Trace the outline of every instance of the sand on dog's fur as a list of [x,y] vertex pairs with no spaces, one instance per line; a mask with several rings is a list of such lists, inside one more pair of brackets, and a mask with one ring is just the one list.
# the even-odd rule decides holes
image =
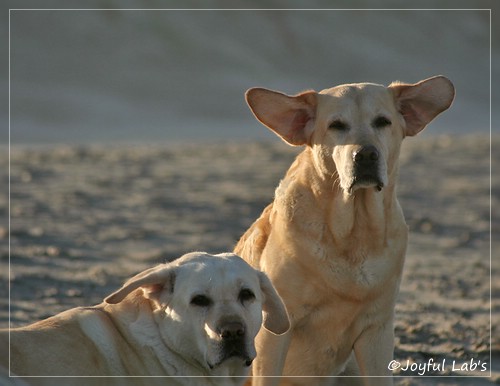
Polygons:
[[[11,271],[11,320],[13,326],[24,325],[76,306],[96,304],[120,285],[123,279],[153,264],[174,258],[192,250],[206,250],[212,253],[232,250],[236,241],[272,199],[275,188],[298,151],[278,141],[245,143],[115,146],[83,146],[11,147]],[[493,361],[494,378],[470,380],[469,375],[489,375],[476,365],[475,372],[456,370],[466,363],[490,363],[490,138],[486,136],[427,136],[405,139],[402,151],[398,192],[410,231],[409,246],[399,298],[396,308],[396,340],[395,357],[403,366],[393,373],[415,377],[400,379],[396,384],[413,385],[444,384],[490,384],[499,378],[500,345],[498,328],[500,311],[499,266],[494,264],[492,273]],[[0,228],[0,303],[0,327],[8,327],[8,225],[6,220]],[[493,176],[491,191],[493,236],[500,228],[500,220],[497,210],[500,198],[500,181]],[[460,378],[419,378],[420,369],[402,371],[408,362],[422,366],[435,362],[445,365],[426,368],[425,375],[460,375]],[[6,187],[8,180],[8,152],[3,150],[0,170]],[[0,212],[8,216],[7,196],[0,196]],[[500,143],[500,137],[494,137],[491,144],[494,150]],[[493,164],[498,164],[500,155],[493,150]],[[493,257],[500,243],[493,237]]]

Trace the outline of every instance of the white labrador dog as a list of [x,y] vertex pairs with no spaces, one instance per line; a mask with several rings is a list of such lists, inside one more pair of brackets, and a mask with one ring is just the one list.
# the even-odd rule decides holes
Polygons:
[[[130,279],[117,291],[106,298],[102,304],[92,307],[75,308],[29,326],[10,330],[10,368],[13,373],[22,376],[169,376],[174,378],[68,378],[64,385],[160,384],[177,385],[238,385],[243,383],[256,353],[253,340],[263,324],[272,334],[283,334],[289,329],[289,321],[285,307],[266,275],[252,268],[239,257],[233,254],[211,255],[195,251],[167,264],[163,264],[147,270]],[[8,330],[0,332],[1,348],[8,346]],[[36,384],[54,385],[54,378],[37,378]],[[3,352],[0,359],[2,366],[8,368],[9,352]]]

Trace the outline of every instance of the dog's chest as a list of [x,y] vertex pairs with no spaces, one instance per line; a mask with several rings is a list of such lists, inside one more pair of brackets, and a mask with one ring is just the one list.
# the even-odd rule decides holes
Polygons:
[[314,281],[324,286],[321,291],[333,292],[348,298],[354,297],[359,300],[367,296],[374,296],[378,290],[384,290],[385,285],[393,276],[398,275],[403,263],[406,245],[406,238],[404,232],[393,237],[383,237],[375,233],[354,235],[349,238],[336,239],[327,223],[303,223],[290,233],[289,243],[295,244],[295,255],[293,259],[299,265],[307,265],[307,271],[313,271]]
[[[332,295],[328,297],[323,297],[322,302],[311,302],[303,304],[300,315],[293,315],[299,319],[294,322],[294,330],[291,345],[287,359],[289,368],[284,372],[292,374],[304,367],[302,373],[327,374],[333,375],[342,372],[354,344],[364,330],[370,326],[383,324],[386,320],[392,304],[392,296],[377,298],[368,302],[360,301],[352,301],[343,297]],[[308,351],[312,346],[316,355],[304,357],[303,353]]]
[[[324,277],[324,281],[340,291],[361,293],[365,291],[372,293],[374,289],[384,284],[392,275],[397,274],[402,265],[407,243],[407,230],[402,213],[396,200],[389,206],[385,205],[380,195],[353,202],[346,203],[339,199],[328,202],[312,199],[311,194],[296,191],[283,196],[282,202],[289,205],[281,205],[280,221],[283,227],[280,231],[286,240],[281,240],[280,245],[287,244],[294,253],[299,264],[306,264],[316,266],[319,277]],[[300,205],[290,205],[290,202],[300,202]]]

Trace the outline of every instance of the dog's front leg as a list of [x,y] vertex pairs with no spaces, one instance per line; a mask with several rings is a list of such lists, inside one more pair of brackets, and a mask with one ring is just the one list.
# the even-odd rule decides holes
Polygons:
[[365,385],[375,385],[379,386],[393,385],[392,374],[388,368],[390,363],[393,358],[394,344],[394,330],[392,321],[387,321],[383,326],[373,326],[364,331],[354,344],[354,351],[356,360],[358,364],[361,375],[366,378],[363,378]]
[[276,335],[262,328],[256,338],[256,347],[257,355],[252,366],[252,386],[275,386],[279,384],[285,362],[288,349],[291,339],[291,330],[282,335]]

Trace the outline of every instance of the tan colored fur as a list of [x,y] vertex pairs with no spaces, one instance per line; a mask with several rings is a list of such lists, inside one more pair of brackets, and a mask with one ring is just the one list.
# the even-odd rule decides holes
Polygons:
[[[278,384],[278,378],[265,378],[271,375],[298,376],[325,376],[345,374],[388,376],[377,378],[363,378],[366,384],[392,384],[388,367],[393,354],[393,313],[400,282],[408,236],[403,214],[396,197],[396,185],[400,144],[405,136],[418,134],[432,118],[451,105],[454,93],[452,84],[445,77],[436,77],[411,85],[398,83],[387,87],[371,84],[343,85],[317,93],[310,91],[292,97],[266,89],[250,89],[247,94],[247,101],[256,118],[290,144],[307,146],[291,166],[276,190],[275,199],[240,239],[234,250],[252,265],[268,274],[286,305],[293,326],[287,334],[277,337],[261,331],[256,341],[258,355],[253,367],[253,385]],[[368,178],[356,163],[356,154],[370,146],[376,149],[376,171]],[[323,378],[288,378],[286,384],[330,384],[331,380]],[[389,125],[375,119],[382,117],[390,121]]]

